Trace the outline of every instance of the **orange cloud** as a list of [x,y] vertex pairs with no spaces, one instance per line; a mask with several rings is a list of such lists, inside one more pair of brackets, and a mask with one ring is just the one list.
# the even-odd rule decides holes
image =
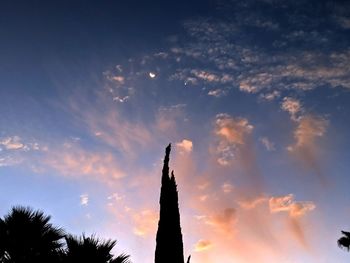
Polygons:
[[223,212],[213,215],[210,216],[206,218],[205,223],[214,227],[218,230],[228,232],[232,232],[233,228],[234,225],[237,219],[236,212],[237,211],[233,208],[224,208]]
[[243,118],[234,118],[230,116],[227,114],[218,114],[216,117],[216,134],[224,138],[229,142],[235,144],[245,144],[245,137],[252,132],[252,131],[254,127],[250,124],[249,123],[247,119]]
[[265,202],[268,200],[266,197],[259,197],[252,200],[250,200],[238,201],[238,205],[239,204],[241,208],[247,209],[247,210],[256,208],[256,206]]
[[194,247],[195,252],[200,252],[211,249],[213,245],[211,241],[209,240],[204,240],[203,239],[199,240],[195,245],[195,249]]
[[308,115],[303,117],[302,117],[299,123],[297,128],[294,133],[294,136],[296,141],[295,145],[288,147],[288,151],[293,151],[297,150],[301,148],[306,148],[313,147],[315,142],[316,137],[321,137],[325,134],[328,123],[328,121],[323,118],[318,116]]
[[133,229],[133,233],[138,236],[143,237],[150,235],[154,236],[156,232],[156,230],[158,219],[159,216],[157,211],[153,211],[148,209],[138,212],[134,211],[130,212],[132,213],[132,218],[134,227]]
[[180,151],[180,152],[184,153],[188,153],[192,151],[193,147],[193,145],[192,141],[185,139],[184,139],[180,142],[176,143],[176,145]]
[[295,203],[293,194],[288,194],[290,195],[275,197],[271,197],[269,200],[269,204],[270,210],[272,213],[281,212],[288,212],[291,217],[297,217],[305,215],[308,211],[310,211],[314,210],[316,206],[313,202],[309,201],[310,202],[296,202]]
[[316,139],[324,136],[328,125],[328,121],[322,117],[313,115],[306,115],[301,118],[295,131],[294,132],[295,143],[287,147],[287,150],[296,157],[298,158],[301,163],[305,165],[306,168],[313,170],[323,183],[325,180],[323,173],[322,174],[321,164],[319,160],[320,149],[316,143]]
[[76,145],[66,144],[66,145],[58,149],[48,151],[45,162],[48,166],[57,170],[62,175],[78,177],[84,176],[93,178],[97,180],[111,184],[115,182],[115,180],[119,179],[125,176],[125,174],[120,167],[118,162],[112,153],[106,152],[93,152],[85,150]]
[[230,165],[235,158],[237,152],[247,144],[248,137],[251,133],[254,127],[250,124],[247,119],[243,118],[234,118],[227,114],[217,114],[215,122],[215,133],[219,139],[218,144],[216,151],[219,156],[217,161],[220,165],[225,166]]

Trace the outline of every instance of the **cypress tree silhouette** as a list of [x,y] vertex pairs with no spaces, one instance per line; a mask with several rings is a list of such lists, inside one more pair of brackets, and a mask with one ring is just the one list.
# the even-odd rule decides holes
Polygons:
[[160,202],[160,215],[156,240],[155,263],[184,263],[183,249],[183,245],[180,221],[180,216],[178,204],[178,196],[177,187],[173,170],[171,173],[171,177],[169,177],[169,158],[171,147],[170,143],[166,148],[164,161],[164,165],[162,171]]

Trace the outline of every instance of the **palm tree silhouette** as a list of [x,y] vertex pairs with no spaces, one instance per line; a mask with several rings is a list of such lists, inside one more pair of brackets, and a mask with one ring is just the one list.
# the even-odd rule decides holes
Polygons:
[[66,249],[64,262],[69,263],[83,262],[106,263],[130,263],[128,255],[122,254],[114,258],[111,252],[117,241],[113,240],[102,241],[94,236],[86,237],[83,233],[82,237],[77,237],[70,235],[66,236],[67,251]]
[[8,263],[22,263],[59,262],[59,256],[62,250],[62,240],[65,234],[61,228],[55,228],[50,222],[50,216],[46,216],[42,211],[33,211],[31,208],[18,206],[13,208],[9,214],[5,216],[3,220],[0,221],[0,253],[1,262]]
[[350,232],[342,231],[340,232],[344,235],[337,241],[339,247],[342,248],[347,249],[349,252],[350,248]]
[[6,233],[5,226],[5,225],[4,221],[0,218],[0,262],[3,262],[5,254],[5,242],[4,238]]

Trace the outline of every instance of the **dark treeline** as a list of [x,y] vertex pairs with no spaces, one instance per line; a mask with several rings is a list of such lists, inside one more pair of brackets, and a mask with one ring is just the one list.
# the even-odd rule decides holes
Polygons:
[[75,263],[83,262],[104,263],[130,263],[129,256],[123,254],[115,257],[110,253],[117,242],[113,240],[109,240],[103,241],[94,236],[88,237],[84,235],[78,237],[68,234],[61,228],[54,226],[50,223],[50,217],[39,211],[35,211],[26,207],[15,207],[6,215],[0,219],[0,262],[5,263]]

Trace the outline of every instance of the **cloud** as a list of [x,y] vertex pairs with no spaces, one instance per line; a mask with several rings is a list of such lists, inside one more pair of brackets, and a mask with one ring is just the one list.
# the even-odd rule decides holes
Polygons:
[[47,147],[41,145],[37,142],[27,141],[20,137],[21,136],[9,136],[0,138],[0,167],[8,166],[12,166],[22,164],[29,159],[37,153],[47,151]]
[[239,85],[239,89],[242,91],[249,93],[256,93],[258,90],[259,89],[255,86],[249,83],[243,82],[242,81]]
[[310,115],[306,115],[301,118],[296,129],[294,133],[294,137],[297,142],[293,145],[288,147],[288,151],[294,151],[298,149],[313,148],[316,138],[325,136],[326,129],[328,125],[328,121],[320,116]]
[[120,85],[123,85],[125,82],[125,78],[122,76],[108,76],[107,78],[113,81],[114,81]]
[[1,145],[7,150],[24,150],[26,151],[30,149],[29,146],[23,143],[21,138],[18,136],[14,136],[10,137],[6,137],[1,139],[0,141],[0,145]]
[[200,252],[211,249],[213,245],[211,241],[210,240],[206,240],[203,239],[199,240],[195,245],[195,249],[194,247],[195,252]]
[[78,94],[81,96],[73,96],[70,101],[71,114],[75,117],[76,123],[85,129],[101,143],[129,157],[134,156],[141,150],[151,143],[153,139],[152,132],[152,127],[149,127],[139,120],[134,120],[127,118],[119,111],[115,108],[109,94],[104,92],[96,92],[93,102],[87,100],[85,95]]
[[[134,72],[125,72],[125,71],[121,65],[117,65],[115,69],[116,70],[112,70],[104,72],[103,74],[105,78],[105,82],[104,84],[105,88],[109,93],[111,96],[113,101],[119,102],[122,103],[127,101],[132,97],[133,97],[135,90],[134,88],[135,84],[135,77],[133,73]],[[124,75],[121,74],[124,73]]]
[[228,233],[233,231],[233,229],[234,225],[237,220],[236,209],[232,208],[224,208],[223,212],[213,215],[210,216],[205,219],[205,223],[211,226],[220,231],[222,231]]
[[159,215],[158,216],[158,212],[147,209],[139,212],[133,211],[132,212],[132,217],[134,226],[133,231],[133,232],[136,236],[145,237],[149,235],[150,235],[154,236],[156,229],[157,224]]
[[247,119],[243,118],[234,118],[227,114],[218,114],[216,117],[216,131],[215,129],[216,134],[231,143],[238,145],[244,145],[245,143],[246,136],[251,133],[254,127],[250,124],[249,123]]
[[232,192],[234,188],[235,187],[231,184],[226,182],[226,184],[225,182],[222,186],[222,191],[227,194]]
[[292,120],[296,121],[298,120],[298,116],[302,111],[303,109],[301,105],[300,101],[294,98],[288,97],[284,97],[281,106],[282,109],[290,114]]
[[119,163],[111,152],[95,152],[86,150],[75,144],[67,144],[63,146],[63,148],[52,149],[45,155],[45,165],[56,170],[62,175],[79,178],[80,177],[92,178],[96,180],[111,184],[115,183],[115,181],[125,176],[126,175],[120,167]]
[[180,142],[176,143],[176,145],[180,151],[185,153],[189,153],[191,152],[193,148],[193,144],[192,141],[185,139],[184,139]]
[[269,203],[270,211],[273,213],[282,212],[286,212],[292,217],[298,217],[303,216],[308,212],[314,210],[316,207],[314,203],[310,201],[308,202],[295,202],[294,199],[294,194],[290,194],[285,196],[272,197],[269,199]]
[[113,201],[111,200],[116,201],[118,201],[116,202],[123,200],[124,198],[124,196],[122,196],[117,193],[115,193],[111,194],[111,195],[107,197],[107,199]]
[[261,93],[259,97],[264,100],[269,101],[273,101],[275,99],[280,97],[281,96],[281,92],[277,90],[274,90],[274,91],[267,93]]
[[350,29],[350,18],[348,17],[342,16],[338,16],[337,15],[336,20],[341,27],[345,29]]
[[83,206],[87,206],[89,202],[89,195],[87,194],[84,194],[80,195],[80,204]]
[[177,126],[186,121],[186,117],[185,112],[186,104],[177,104],[166,107],[160,107],[158,110],[156,114],[156,121],[155,126],[158,131],[159,132],[163,134],[167,134],[168,139],[174,136],[178,133]]
[[258,197],[254,199],[250,200],[238,201],[239,206],[242,208],[247,210],[256,208],[259,205],[267,201],[268,200],[267,197],[265,197],[261,196],[263,197]]
[[218,82],[220,81],[220,77],[213,73],[208,72],[201,70],[192,70],[191,73],[198,79],[203,80],[209,82]]
[[130,97],[128,95],[126,96],[122,96],[124,97],[117,96],[113,97],[113,101],[116,101],[122,103],[127,101],[127,99],[128,101]]
[[[182,61],[180,65],[176,63],[176,73],[172,74],[171,80],[181,80],[188,84],[199,85],[204,84],[217,92],[225,88],[237,88],[241,91],[253,94],[259,94],[260,98],[271,101],[283,92],[294,90],[300,92],[323,87],[344,88],[350,88],[350,75],[348,69],[350,65],[350,49],[345,44],[343,48],[335,49],[343,35],[338,35],[339,28],[335,25],[332,12],[324,19],[329,20],[327,33],[315,22],[320,20],[316,17],[310,18],[307,9],[303,9],[304,14],[288,14],[288,20],[294,27],[285,28],[285,22],[273,19],[260,8],[261,1],[242,6],[237,1],[226,8],[235,14],[235,18],[223,16],[219,19],[200,18],[186,21],[184,27],[191,40],[172,47],[169,53],[174,56],[173,61]],[[346,29],[349,24],[345,14],[335,16],[339,25]],[[262,36],[252,41],[247,33],[247,27],[255,27],[256,34]],[[277,5],[267,8],[273,12],[281,12]],[[228,94],[211,91],[212,96]],[[286,9],[296,7],[291,4],[284,3]],[[196,65],[196,69],[184,66],[185,64]],[[267,46],[266,37],[271,45]],[[304,28],[304,30],[295,30],[295,28]],[[232,39],[240,39],[240,41],[232,41]],[[273,30],[274,34],[266,33]],[[298,50],[294,49],[297,44]],[[301,27],[300,23],[305,23]],[[232,6],[241,6],[236,8]]]
[[225,166],[229,165],[234,158],[238,150],[246,144],[247,138],[251,133],[254,127],[250,124],[247,119],[243,118],[234,118],[227,114],[220,114],[216,115],[215,124],[215,133],[219,140],[217,148],[217,153],[219,156],[217,160],[219,164]]
[[316,140],[324,136],[327,130],[328,120],[320,116],[312,115],[305,115],[300,119],[296,128],[294,132],[295,143],[287,147],[287,150],[302,164],[308,169],[309,169],[315,173],[321,181],[322,183],[326,183],[325,179],[325,175],[323,174],[322,163],[320,160],[321,149]]
[[288,218],[287,218],[286,222],[291,234],[292,234],[303,248],[309,249],[309,245],[307,241],[306,234],[306,229],[301,220],[307,213],[315,209],[316,205],[313,202],[309,201],[298,202],[294,201],[294,194],[290,194],[285,196],[271,197],[269,200],[269,207],[271,213],[275,213],[284,212],[288,214]]
[[218,98],[225,96],[227,94],[227,90],[221,89],[213,89],[215,90],[210,90],[208,93],[209,96],[212,96]]
[[275,144],[269,140],[270,139],[266,137],[262,137],[259,139],[260,141],[266,149],[268,151],[273,151],[277,150],[275,148]]
[[3,167],[16,165],[21,163],[22,162],[22,158],[15,157],[11,156],[1,156],[0,159],[0,167]]

